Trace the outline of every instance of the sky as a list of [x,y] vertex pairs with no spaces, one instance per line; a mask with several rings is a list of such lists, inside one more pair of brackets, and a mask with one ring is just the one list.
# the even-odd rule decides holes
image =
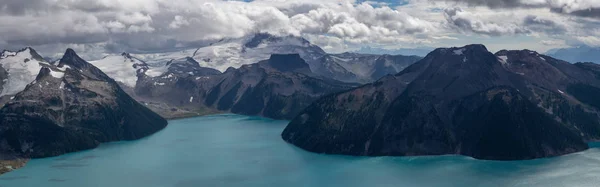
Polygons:
[[550,49],[586,45],[600,48],[600,0],[381,0],[377,1],[359,0],[242,0],[237,1],[209,0],[0,0],[0,49],[17,49],[29,46],[33,47],[45,55],[59,54],[68,47],[89,54],[94,58],[111,53],[129,52],[134,53],[147,53],[171,51],[202,46],[224,38],[239,38],[259,32],[266,32],[277,35],[290,35],[301,36],[332,53],[353,51],[365,46],[386,49],[409,48],[430,48],[460,46],[473,43],[485,44],[491,52],[503,49],[528,49],[544,52]]

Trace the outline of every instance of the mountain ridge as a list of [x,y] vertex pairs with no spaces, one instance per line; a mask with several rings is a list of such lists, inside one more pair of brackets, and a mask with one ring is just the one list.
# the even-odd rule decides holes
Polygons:
[[[594,92],[598,81],[578,81],[583,78],[593,75],[565,62],[527,51],[502,51],[494,55],[482,45],[469,45],[461,48],[440,48],[433,51],[421,60],[393,76],[389,76],[370,84],[321,98],[308,107],[291,121],[282,134],[284,140],[306,150],[320,153],[379,156],[460,154],[480,159],[503,160],[520,160],[562,155],[587,149],[586,141],[599,140],[600,127],[597,108],[588,107],[595,101],[585,101],[580,98],[589,98],[590,91]],[[559,68],[561,73],[569,75],[554,77],[555,73],[532,74],[537,70],[547,70],[552,68]],[[571,91],[560,91],[579,84],[584,86],[577,87],[580,97],[571,96]],[[549,84],[555,79],[564,80],[560,85]],[[485,148],[491,145],[496,149]]]

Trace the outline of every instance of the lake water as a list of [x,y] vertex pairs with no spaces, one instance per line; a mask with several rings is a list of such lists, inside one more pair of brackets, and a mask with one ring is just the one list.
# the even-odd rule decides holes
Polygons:
[[405,157],[383,157],[373,158],[323,155],[306,152],[286,143],[279,137],[287,122],[260,118],[235,115],[218,115],[170,121],[170,125],[164,130],[142,140],[104,144],[97,149],[50,158],[31,160],[26,167],[0,176],[0,187],[213,187],[230,186],[251,187],[255,186],[312,187],[330,186],[349,187],[409,186],[527,186],[600,186],[600,149],[596,148],[583,152],[555,158],[513,162],[481,161],[466,157],[457,156]]

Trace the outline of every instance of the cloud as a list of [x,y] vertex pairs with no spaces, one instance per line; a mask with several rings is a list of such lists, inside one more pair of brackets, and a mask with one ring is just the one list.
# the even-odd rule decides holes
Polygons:
[[[0,9],[10,11],[0,14],[0,40],[10,45],[42,45],[59,43],[68,44],[83,44],[109,42],[109,46],[122,45],[122,47],[113,48],[146,51],[160,50],[159,44],[166,48],[177,46],[189,46],[204,41],[241,37],[258,32],[267,32],[277,35],[327,35],[352,42],[424,42],[430,39],[422,36],[438,31],[441,24],[421,19],[385,6],[374,7],[372,1],[357,4],[352,1],[324,0],[320,1],[312,0],[305,1],[295,0],[286,1],[266,0],[257,0],[250,2],[211,0],[131,0],[125,1],[111,0],[6,0],[0,4]],[[147,41],[152,41],[154,45],[149,45]],[[413,37],[410,35],[422,35]]]
[[494,36],[505,35],[522,34],[529,33],[529,31],[520,25],[515,23],[509,23],[501,24],[490,21],[486,21],[479,18],[482,16],[475,13],[469,12],[457,7],[444,10],[445,15],[449,23],[455,28],[461,31],[466,32],[472,32],[480,34],[490,35]]
[[437,0],[440,1],[444,1],[461,3],[465,3],[469,5],[476,6],[486,6],[492,8],[546,8],[554,12],[576,16],[595,18],[600,18],[600,0]]
[[567,26],[552,20],[543,18],[533,15],[529,15],[525,17],[523,21],[523,25],[530,30],[543,32],[549,34],[555,35],[559,35],[563,34],[567,32]]
[[509,36],[525,36],[533,39],[530,45],[542,45],[541,40],[551,41],[560,40],[570,44],[594,41],[593,37],[600,37],[594,28],[600,26],[600,20],[596,19],[598,0],[403,0],[401,4],[389,4],[378,1],[334,0],[257,0],[249,1],[195,0],[0,0],[0,48],[20,48],[26,46],[37,46],[49,50],[70,46],[82,48],[87,52],[95,51],[99,54],[127,51],[137,53],[171,51],[204,45],[225,38],[236,38],[259,32],[267,32],[277,35],[295,35],[302,36],[330,51],[342,52],[351,48],[359,48],[366,45],[381,46],[437,46],[459,45],[467,37],[479,39]]

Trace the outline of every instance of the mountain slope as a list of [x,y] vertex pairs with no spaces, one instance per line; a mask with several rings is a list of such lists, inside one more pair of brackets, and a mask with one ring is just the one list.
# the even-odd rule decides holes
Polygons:
[[506,160],[531,159],[565,154],[588,149],[584,141],[597,140],[600,134],[598,110],[590,106],[595,101],[585,101],[568,90],[575,85],[582,85],[582,95],[589,97],[590,92],[594,93],[599,82],[586,79],[592,74],[568,63],[529,51],[502,51],[494,55],[481,45],[470,45],[460,48],[448,48],[436,49],[423,59],[394,76],[388,76],[374,83],[344,92],[323,97],[311,105],[292,120],[282,134],[283,139],[306,150],[323,153],[362,155],[422,155],[461,154],[481,159]]
[[130,97],[120,88],[116,82],[97,68],[77,56],[73,50],[68,49],[57,66],[43,67],[33,82],[20,92],[0,110],[0,153],[4,155],[17,155],[21,157],[31,157],[36,158],[54,156],[70,152],[93,148],[103,142],[123,140],[132,140],[141,138],[151,134],[165,127],[167,123],[164,119],[138,103]]

